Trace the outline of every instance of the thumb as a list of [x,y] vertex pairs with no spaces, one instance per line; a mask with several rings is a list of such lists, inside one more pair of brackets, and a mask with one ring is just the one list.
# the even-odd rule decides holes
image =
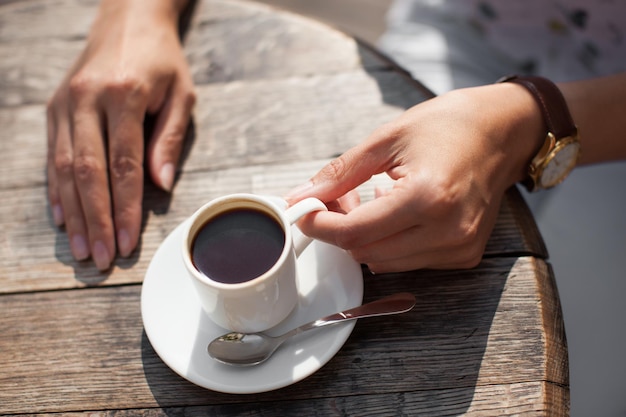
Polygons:
[[315,197],[325,202],[330,202],[336,200],[368,180],[374,175],[384,171],[379,153],[375,152],[373,148],[364,143],[353,148],[331,161],[307,182],[296,187],[283,196],[286,201],[291,204],[308,197]]

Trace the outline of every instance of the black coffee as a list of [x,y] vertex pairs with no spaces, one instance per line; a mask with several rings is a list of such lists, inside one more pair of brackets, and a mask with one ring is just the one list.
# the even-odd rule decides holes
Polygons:
[[227,283],[240,283],[256,278],[270,269],[276,262],[282,253],[285,242],[285,236],[281,225],[273,218],[257,209],[241,208],[224,212],[208,220],[199,230],[194,239],[191,250],[192,261],[196,268],[212,280]]

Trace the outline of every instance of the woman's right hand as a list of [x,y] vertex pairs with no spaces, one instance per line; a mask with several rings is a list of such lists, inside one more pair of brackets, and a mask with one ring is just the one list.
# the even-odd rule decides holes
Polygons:
[[[285,198],[292,204],[306,197],[317,197],[336,209],[307,215],[298,224],[305,234],[348,250],[358,262],[367,264],[373,272],[393,272],[424,268],[456,269],[474,267],[480,260],[497,217],[502,197],[507,188],[525,176],[528,163],[538,149],[545,134],[541,113],[529,93],[521,86],[510,84],[499,84],[455,91],[424,102],[410,109],[395,120],[377,129],[362,143],[349,150],[322,169],[307,183],[290,192]],[[378,194],[376,199],[360,205],[352,200],[346,204],[349,193],[372,176],[385,172],[395,181],[392,189]]]

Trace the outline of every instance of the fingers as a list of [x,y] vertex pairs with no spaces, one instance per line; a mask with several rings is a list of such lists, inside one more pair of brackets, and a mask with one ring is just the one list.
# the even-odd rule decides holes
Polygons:
[[[425,268],[469,268],[475,266],[481,260],[488,237],[489,226],[480,230],[464,225],[463,221],[451,217],[445,222],[440,222],[424,213],[405,213],[393,208],[381,213],[381,217],[358,215],[358,219],[353,218],[354,212],[371,210],[377,206],[371,201],[348,213],[319,212],[308,216],[298,224],[304,233],[318,239],[334,244],[349,251],[353,258],[360,263],[368,265],[371,270],[377,273],[402,271]],[[380,197],[382,205],[377,207],[389,206],[391,202]]]
[[173,92],[165,102],[160,112],[150,141],[147,155],[150,174],[153,182],[166,191],[171,191],[173,186],[176,168],[178,164],[191,114],[196,98],[191,86],[185,86],[180,83],[176,83],[172,88]]
[[[343,212],[319,212],[308,215],[298,223],[305,234],[337,245],[351,252],[355,259],[367,264],[376,272],[394,271],[419,268],[470,267],[479,262],[494,224],[502,194],[515,178],[518,169],[507,166],[506,149],[509,141],[518,137],[516,132],[525,119],[503,120],[500,109],[487,112],[482,104],[494,102],[494,88],[480,88],[457,91],[417,105],[389,124],[376,131],[362,144],[350,150],[326,166],[306,184],[291,191],[287,196],[291,203],[307,197],[318,197],[326,202],[335,201],[376,174],[386,172],[396,183],[390,192],[377,191],[375,200]],[[504,111],[515,115],[515,106]]]
[[117,249],[122,256],[129,256],[138,243],[142,216],[144,139],[143,124],[146,113],[158,114],[155,138],[150,144],[150,174],[157,184],[166,190],[171,188],[193,102],[193,82],[182,51],[175,25],[164,24],[163,16],[175,24],[175,9],[167,9],[166,14],[149,12],[138,19],[127,19],[126,8],[113,8],[97,17],[85,48],[48,105],[48,195],[55,224],[66,226],[75,259],[84,259],[91,255],[100,270],[109,268]]
[[446,191],[441,187],[433,187],[432,178],[417,178],[399,178],[391,191],[378,193],[379,197],[347,212],[319,212],[306,216],[298,224],[304,233],[312,237],[334,244],[349,251],[356,261],[369,266],[372,271],[379,273],[425,268],[470,268],[479,263],[498,212],[499,200],[486,207],[481,204],[470,204],[470,200],[463,200],[467,204],[461,204],[455,200],[453,191]]
[[61,226],[65,223],[62,206],[58,192],[58,182],[56,172],[55,158],[56,154],[57,130],[57,120],[51,100],[47,107],[47,162],[46,166],[47,182],[47,187],[48,197],[54,222],[57,226]]
[[[96,102],[86,95],[75,101],[75,108],[72,113],[73,165],[72,175],[67,175],[64,179],[65,196],[63,203],[66,216],[83,217],[86,226],[90,249],[95,265],[101,270],[108,269],[115,253],[115,244],[113,222],[111,215],[111,200],[109,192],[109,186],[106,149],[102,123],[97,109]],[[74,203],[66,205],[70,195],[70,188],[73,183],[80,199],[80,206]],[[67,231],[71,234],[69,222]],[[72,213],[67,213],[70,208]]]
[[113,211],[113,215],[115,222],[115,235],[120,256],[126,257],[130,255],[137,244],[139,238],[142,212],[143,182],[144,181],[143,166],[144,143],[143,122],[145,111],[145,96],[139,91],[129,94],[121,94],[107,103],[108,113],[108,139],[109,173]]
[[87,259],[91,253],[88,242],[87,230],[82,213],[82,208],[79,195],[74,182],[74,155],[68,118],[66,114],[57,113],[53,110],[49,112],[52,118],[50,122],[52,138],[50,142],[48,169],[49,176],[48,191],[54,217],[57,224],[65,224],[69,238],[70,248],[75,259],[80,260]]
[[412,211],[411,206],[402,199],[389,196],[379,198],[361,205],[355,208],[346,214],[329,211],[325,212],[316,212],[304,217],[298,224],[302,231],[306,234],[317,239],[328,242],[348,250],[367,245],[418,224],[418,220]]
[[349,252],[359,263],[366,264],[375,273],[394,272],[426,268],[444,269],[457,268],[470,268],[476,266],[482,258],[486,241],[482,236],[468,235],[459,230],[452,229],[448,230],[442,227],[433,228],[426,225],[420,225],[402,231],[394,235],[388,236],[374,243],[353,249]]
[[55,223],[66,226],[73,256],[79,261],[91,256],[99,270],[107,270],[114,258],[117,245],[122,256],[128,256],[137,245],[141,222],[141,206],[143,190],[143,120],[145,112],[145,96],[136,87],[122,86],[119,90],[111,89],[105,99],[94,84],[81,82],[79,78],[74,78],[69,86],[54,98],[48,107],[48,193]]
[[283,196],[288,202],[293,203],[305,198],[314,196],[326,202],[336,200],[366,181],[374,175],[388,170],[390,163],[393,159],[393,155],[386,147],[389,141],[385,125],[377,130],[364,142],[349,150],[323,167],[310,181],[295,188]]
[[451,257],[449,251],[438,251],[436,252],[430,252],[422,253],[403,258],[376,263],[371,263],[367,264],[369,270],[374,274],[401,272],[428,268],[429,269],[469,269],[475,267],[480,263],[481,257],[471,259],[467,261],[461,260]]

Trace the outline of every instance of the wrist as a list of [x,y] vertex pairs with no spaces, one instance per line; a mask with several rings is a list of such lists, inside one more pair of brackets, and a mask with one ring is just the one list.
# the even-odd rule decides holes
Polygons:
[[498,145],[490,152],[498,152],[501,156],[498,169],[496,174],[503,182],[502,187],[507,188],[528,178],[528,168],[533,158],[541,148],[546,130],[546,126],[542,114],[530,93],[522,86],[511,83],[484,86],[491,90],[491,97],[488,102],[490,115],[487,121],[491,130],[491,140]]
[[101,22],[106,25],[110,25],[115,23],[124,24],[130,22],[149,22],[156,25],[166,25],[177,29],[178,23],[178,19],[188,1],[184,0],[103,0],[100,5],[94,26]]
[[528,168],[533,158],[540,150],[544,141],[546,129],[547,129],[543,116],[537,104],[527,89],[520,85],[516,84],[505,84],[510,87],[508,94],[504,95],[513,103],[512,111],[516,114],[510,116],[514,122],[512,126],[511,142],[509,143],[514,153],[513,157],[514,171],[513,184],[524,181],[528,176]]
[[528,175],[521,183],[531,191],[550,188],[562,182],[576,165],[580,155],[580,144],[577,127],[573,121],[566,100],[558,87],[552,82],[546,78],[534,76],[511,76],[503,78],[499,82],[512,83],[522,86],[530,95],[535,102],[535,107],[540,111],[544,124],[544,138],[539,149],[535,154],[528,166]]
[[179,42],[179,35],[178,31],[179,15],[178,7],[174,1],[166,0],[103,0],[99,7],[98,12],[88,36],[86,52],[118,49],[123,45],[133,44],[140,45],[145,44],[145,39],[150,39],[154,42],[168,43],[172,41]]

